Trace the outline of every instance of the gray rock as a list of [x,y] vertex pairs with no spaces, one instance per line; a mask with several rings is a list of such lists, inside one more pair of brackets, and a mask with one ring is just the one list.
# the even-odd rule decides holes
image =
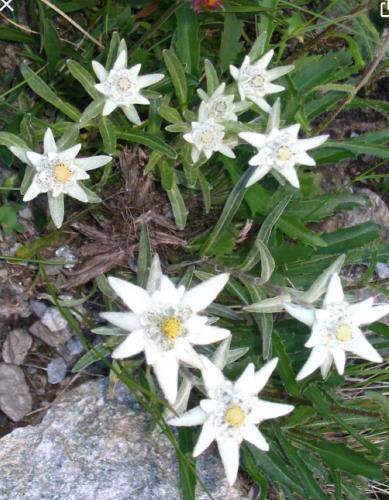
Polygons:
[[31,309],[38,318],[42,318],[44,315],[47,309],[47,307],[44,302],[39,301],[35,300],[31,300],[30,303]]
[[380,279],[385,279],[389,278],[389,264],[379,262],[376,266],[376,271]]
[[72,335],[70,331],[66,328],[58,331],[51,331],[39,320],[32,325],[29,329],[29,332],[47,344],[53,347],[57,347],[63,344],[69,340]]
[[[38,426],[18,428],[0,440],[0,499],[31,500],[133,500],[174,500],[180,498],[178,482],[178,466],[173,447],[163,434],[153,434],[151,419],[140,407],[129,393],[121,389],[114,400],[106,401],[106,381],[99,380],[88,382],[65,394],[52,406]],[[215,500],[235,500],[247,498],[240,488],[239,483],[231,489],[227,484],[220,461],[210,450],[198,462],[199,473]],[[195,499],[204,500],[210,498],[199,488]]]
[[9,333],[3,345],[2,352],[3,360],[7,363],[18,365],[22,364],[28,352],[31,347],[33,342],[32,338],[25,330],[21,329],[15,329]]
[[58,309],[54,307],[49,307],[45,312],[41,320],[42,324],[48,328],[52,332],[56,332],[65,329],[68,325],[66,319],[62,315]]
[[0,410],[8,416],[12,420],[16,422],[22,419],[27,413],[31,411],[32,405],[32,398],[27,384],[22,369],[15,365],[0,363]]
[[51,384],[57,384],[61,382],[66,376],[67,370],[67,365],[62,357],[56,357],[48,364],[47,368],[47,372],[48,382]]

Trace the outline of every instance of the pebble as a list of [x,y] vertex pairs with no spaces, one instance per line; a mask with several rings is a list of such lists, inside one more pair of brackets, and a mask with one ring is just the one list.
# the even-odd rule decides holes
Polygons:
[[379,262],[376,266],[376,271],[380,279],[385,279],[389,278],[389,264]]
[[24,361],[27,354],[32,345],[33,339],[25,330],[21,329],[15,329],[8,334],[6,339],[3,345],[2,352],[3,360],[7,363],[18,365],[21,365]]
[[31,300],[30,303],[30,305],[31,309],[38,318],[42,318],[44,315],[47,309],[47,307],[43,302],[35,300]]
[[26,382],[24,374],[21,368],[15,365],[3,363],[0,363],[0,410],[10,419],[15,422],[21,420],[25,415],[31,411],[32,405],[32,399],[29,388]]
[[48,328],[52,332],[57,332],[66,328],[67,326],[67,322],[58,309],[54,307],[49,307],[45,312],[41,320],[42,324]]
[[51,384],[57,384],[61,382],[66,377],[67,369],[66,363],[62,357],[56,357],[48,364],[47,368],[47,372],[48,382]]
[[74,268],[77,262],[77,258],[71,249],[68,245],[64,245],[64,246],[59,247],[55,252],[56,257],[67,262],[68,263],[63,266],[65,269],[70,269]]

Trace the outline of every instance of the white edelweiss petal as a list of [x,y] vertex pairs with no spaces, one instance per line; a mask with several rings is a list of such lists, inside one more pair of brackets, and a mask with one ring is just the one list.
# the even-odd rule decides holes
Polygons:
[[297,123],[287,127],[288,128],[283,129],[283,131],[287,133],[290,137],[292,137],[298,141],[298,135],[300,128],[300,124]]
[[235,154],[232,149],[224,144],[223,145],[222,143],[217,146],[217,150],[224,155],[228,157],[233,159],[236,158]]
[[318,147],[328,140],[329,136],[327,133],[326,135],[322,135],[314,137],[302,139],[299,140],[299,146],[300,146],[305,150],[309,150]]
[[191,152],[191,158],[193,163],[196,163],[199,159],[201,152],[199,149],[194,146],[193,145]]
[[183,138],[188,142],[192,144],[194,143],[194,141],[193,134],[191,133],[185,133],[184,135],[183,133]]
[[368,341],[362,333],[356,339],[351,342],[347,344],[347,350],[360,357],[369,361],[379,363],[383,361],[383,359],[377,351]]
[[[245,187],[247,188],[251,186],[264,177],[271,169],[272,168],[266,165],[262,165],[257,168],[247,182],[246,186]],[[256,155],[256,156],[252,158],[249,162],[250,165],[253,165],[252,161],[255,157],[260,155]]]
[[236,439],[227,437],[224,437],[217,439],[217,442],[219,451],[225,471],[228,483],[231,485],[233,485],[237,477],[239,466],[239,451],[240,443]]
[[112,70],[114,71],[118,71],[124,69],[126,69],[127,65],[127,54],[125,50],[122,50],[118,56],[113,66]]
[[342,286],[340,278],[338,274],[334,273],[331,278],[329,282],[327,290],[323,304],[326,308],[329,304],[335,304],[344,302],[344,295]]
[[230,65],[229,68],[230,73],[234,80],[238,80],[239,76],[239,72],[240,73],[238,68],[232,65]]
[[149,99],[144,96],[143,95],[139,93],[133,99],[133,104],[147,105],[151,104],[150,103]]
[[301,369],[297,375],[296,380],[299,381],[305,378],[315,371],[318,367],[322,366],[323,361],[327,358],[328,348],[322,345],[318,345],[313,348],[307,361]]
[[112,359],[123,359],[134,356],[144,350],[145,344],[145,335],[143,330],[141,329],[133,331],[113,352],[112,355]]
[[218,404],[216,400],[208,399],[204,399],[200,401],[200,405],[203,410],[208,414],[210,414],[214,412],[217,407]]
[[[241,101],[245,101],[246,97],[245,88],[246,87],[242,84],[238,82],[238,91]],[[246,98],[248,99],[250,98],[248,97]]]
[[85,171],[93,170],[94,169],[99,168],[109,163],[112,159],[112,157],[107,155],[101,155],[97,156],[94,156],[86,158],[78,158],[74,160],[74,164]]
[[257,104],[257,106],[265,112],[268,113],[270,113],[272,108],[271,107],[264,98],[250,95],[246,97],[249,99],[256,104]]
[[203,101],[202,101],[199,107],[198,114],[198,118],[199,122],[204,122],[208,120],[209,118],[208,108],[206,103]]
[[264,420],[277,418],[288,414],[293,411],[294,407],[293,405],[279,403],[275,403],[267,401],[262,400],[258,400],[258,401],[255,405],[255,411],[260,419],[260,420]]
[[58,160],[63,161],[69,161],[74,160],[77,156],[81,149],[81,144],[77,144],[65,150],[58,153]]
[[129,69],[129,76],[132,78],[137,78],[141,69],[141,64],[138,63],[130,68]]
[[191,328],[189,324],[189,333],[187,337],[188,341],[196,345],[206,345],[214,343],[224,339],[228,337],[231,333],[229,330],[209,325],[202,325],[196,328]]
[[253,132],[242,132],[238,134],[238,136],[245,141],[258,149],[260,149],[265,145],[267,140],[267,136],[264,134],[257,133]]
[[109,99],[108,98],[105,102],[102,113],[103,116],[107,116],[110,114],[118,107],[117,104]]
[[159,74],[155,73],[157,74],[152,74],[140,76],[138,79],[138,84],[140,88],[142,88],[150,86],[160,81],[164,78],[164,74]]
[[207,413],[199,406],[198,406],[178,417],[171,418],[168,422],[170,425],[179,426],[195,426],[204,424],[207,418]]
[[253,63],[253,67],[255,67],[257,69],[265,69],[268,65],[273,57],[274,53],[274,49],[271,49],[266,53],[259,59]]
[[255,425],[247,425],[242,434],[243,439],[249,442],[259,449],[263,451],[269,451],[269,446],[266,440],[263,435]]
[[138,316],[134,313],[126,312],[104,312],[99,314],[101,317],[112,324],[118,327],[128,331],[132,331],[138,329],[140,325]]
[[[360,302],[356,303],[349,304],[347,311],[348,316],[352,318],[353,323],[359,326],[363,324],[367,324],[371,322],[370,317],[373,307],[374,299],[375,298],[371,297],[367,299]],[[388,307],[388,313],[389,311],[389,305]]]
[[217,430],[213,424],[212,419],[207,419],[204,423],[200,434],[197,442],[193,451],[193,456],[196,457],[200,455],[205,449],[207,449],[212,442],[215,438],[217,434]]
[[255,368],[253,363],[249,363],[243,372],[234,384],[234,391],[238,393],[251,394],[255,379]]
[[150,305],[150,297],[146,290],[138,286],[124,280],[112,276],[108,278],[108,280],[110,286],[121,299],[127,307],[132,310],[135,314],[139,315],[143,313]]
[[281,77],[290,72],[294,69],[294,65],[286,65],[267,70],[267,75],[270,81],[274,80]]
[[68,186],[64,186],[63,191],[63,192],[77,200],[85,203],[88,202],[88,197],[86,193],[79,184],[75,183],[73,183]]
[[164,275],[162,275],[160,279],[160,291],[163,297],[164,296],[170,302],[171,297],[173,300],[171,301],[175,302],[174,298],[177,292],[177,289],[175,285],[168,276]]
[[193,348],[186,339],[177,339],[175,343],[174,352],[177,358],[187,364],[196,368],[201,369],[202,367],[202,361],[199,355]]
[[310,166],[314,166],[316,165],[316,161],[304,151],[301,149],[302,150],[297,150],[295,157],[296,159],[296,163],[303,165]]
[[[305,344],[304,343],[305,347],[311,348],[315,346],[323,343],[323,339],[322,330],[321,324],[319,322],[315,322],[312,327],[311,333],[309,338]],[[318,310],[314,311],[315,316],[316,314]]]
[[51,129],[49,127],[44,134],[44,139],[43,143],[44,149],[45,154],[51,153],[55,153],[57,152],[57,148],[55,140]]
[[252,395],[259,393],[267,383],[276,366],[278,362],[278,358],[274,358],[268,362],[259,370],[255,373],[253,386],[252,387]]
[[108,96],[110,95],[110,91],[108,86],[104,83],[105,84],[95,84],[94,86],[97,91],[102,94],[106,96]]
[[108,72],[104,67],[104,66],[97,61],[92,61],[92,66],[93,70],[100,82],[104,82],[107,78],[109,73]]
[[146,341],[145,349],[145,353],[146,361],[148,365],[153,365],[161,354],[160,350],[158,348],[154,342],[148,342]]
[[297,189],[299,189],[300,185],[300,184],[296,169],[294,167],[290,166],[291,167],[284,167],[281,169],[277,169],[277,170],[291,185]]
[[326,379],[332,366],[333,358],[330,352],[327,352],[327,356],[326,357],[323,361],[322,365],[320,366],[321,374],[323,379]]
[[39,195],[42,191],[40,186],[36,180],[36,176],[35,176],[29,187],[24,195],[23,199],[24,203],[30,201]]
[[44,160],[45,156],[31,151],[27,151],[26,154],[27,157],[29,161],[35,168],[39,168],[43,160]]
[[153,368],[159,384],[165,396],[169,403],[173,405],[175,401],[177,396],[178,376],[178,370],[179,366],[176,357],[170,352],[161,355],[154,363]]
[[315,311],[313,308],[305,307],[296,304],[288,303],[283,303],[284,307],[287,312],[296,319],[301,322],[302,322],[308,326],[312,326],[315,320]]
[[345,367],[346,361],[346,355],[344,349],[341,347],[334,347],[330,349],[330,351],[332,356],[337,370],[340,375],[343,375]]
[[210,159],[213,154],[214,150],[206,148],[203,148],[203,152],[207,159]]
[[[359,322],[360,325],[369,324],[379,320],[380,319],[389,314],[389,304],[384,304],[380,305],[377,305],[372,307],[369,312],[367,317],[359,317],[360,323]],[[361,304],[363,303],[358,303],[360,304],[355,304],[356,307]],[[355,317],[353,314],[353,318]]]
[[225,286],[229,278],[229,273],[222,273],[222,274],[214,276],[186,291],[183,297],[183,303],[189,306],[193,312],[198,312],[207,308],[216,298]]
[[266,95],[271,94],[273,94],[281,92],[285,90],[285,87],[282,86],[277,84],[268,83],[268,84],[266,87]]
[[30,162],[28,159],[26,154],[28,150],[22,147],[10,146],[9,149],[18,159],[24,163],[30,164]]
[[134,106],[132,104],[128,106],[121,106],[121,108],[128,120],[133,123],[138,125],[142,122]]
[[205,387],[208,393],[217,387],[224,383],[225,379],[223,374],[220,369],[215,366],[209,359],[202,355],[200,356],[203,366],[201,371]]

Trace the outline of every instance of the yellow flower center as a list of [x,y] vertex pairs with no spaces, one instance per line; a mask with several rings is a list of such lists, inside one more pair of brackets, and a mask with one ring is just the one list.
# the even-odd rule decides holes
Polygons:
[[224,113],[226,111],[227,107],[226,103],[223,101],[219,101],[216,106],[216,110],[220,113]]
[[205,131],[204,133],[203,131],[201,138],[203,143],[208,145],[211,144],[214,138],[214,136],[212,132],[210,131]]
[[224,419],[226,423],[231,426],[238,427],[245,423],[246,417],[246,415],[244,411],[240,406],[236,405],[237,406],[230,406],[225,413]]
[[352,329],[349,325],[343,324],[345,325],[341,325],[336,329],[335,333],[336,339],[342,342],[345,342],[351,340],[352,336]]
[[65,183],[69,181],[70,180],[72,176],[72,172],[69,168],[65,163],[57,163],[54,167],[54,178],[57,182],[61,183]]
[[258,88],[262,88],[263,87],[265,82],[263,77],[259,75],[258,75],[254,78],[253,82],[254,86]]
[[287,161],[291,159],[293,154],[291,149],[287,146],[281,146],[278,150],[277,158],[282,161]]
[[119,79],[118,84],[120,89],[124,91],[126,91],[130,89],[132,85],[131,81],[126,77],[123,77]]
[[178,337],[181,333],[182,326],[181,322],[177,317],[173,316],[168,318],[161,323],[160,329],[163,335],[169,340],[173,340]]

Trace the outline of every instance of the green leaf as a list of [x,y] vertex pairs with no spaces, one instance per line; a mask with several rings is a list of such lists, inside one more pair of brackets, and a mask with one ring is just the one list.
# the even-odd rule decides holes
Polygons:
[[267,39],[267,31],[263,31],[257,38],[250,50],[249,54],[248,54],[250,58],[250,62],[253,62],[260,58],[263,55],[265,51],[265,46]]
[[173,86],[175,90],[176,95],[181,106],[185,108],[187,104],[187,85],[185,73],[182,64],[178,58],[175,53],[170,50],[163,50],[163,56],[165,63],[170,75]]
[[347,228],[341,229],[331,233],[326,233],[322,236],[328,246],[320,251],[323,253],[347,253],[350,249],[362,247],[368,243],[377,240],[379,237],[379,232],[380,226],[371,222],[366,222]]
[[83,112],[79,120],[81,125],[79,126],[85,126],[92,120],[102,113],[103,108],[105,103],[105,99],[104,96],[99,96],[88,105]]
[[9,236],[15,231],[23,234],[24,229],[23,225],[18,221],[18,212],[21,207],[20,205],[11,203],[0,207],[0,224],[3,229],[5,235]]
[[143,288],[146,288],[148,277],[148,271],[149,271],[152,259],[152,251],[149,231],[147,223],[142,223],[141,228],[139,242],[138,259],[137,284]]
[[58,97],[52,89],[35,73],[24,63],[23,63],[20,68],[23,76],[26,82],[31,88],[35,93],[58,109],[63,113],[74,121],[79,121],[80,117],[80,112],[72,105],[63,101],[60,97]]
[[207,91],[208,95],[212,95],[217,88],[220,84],[218,76],[215,68],[210,60],[206,59],[205,59],[204,63],[205,71],[207,86]]
[[241,49],[242,45],[240,41],[243,26],[243,22],[237,18],[236,14],[228,13],[224,15],[224,29],[222,35],[219,55],[220,59],[220,66],[223,73],[234,61]]
[[11,146],[15,146],[26,150],[30,150],[30,149],[26,142],[21,138],[17,135],[10,133],[11,132],[0,131],[0,145],[10,148]]
[[166,143],[161,139],[155,136],[142,131],[135,129],[130,130],[132,131],[122,131],[116,128],[117,137],[124,140],[138,144],[141,144],[150,148],[153,150],[163,153],[168,157],[174,159],[177,157],[177,153],[171,146]]
[[116,131],[114,126],[110,120],[106,117],[102,116],[100,120],[99,126],[99,130],[103,141],[104,148],[104,152],[111,155],[116,153]]
[[61,49],[61,43],[55,27],[52,22],[48,19],[44,17],[43,24],[43,42],[44,48],[47,56],[48,70],[49,77],[53,77],[60,57]]
[[385,159],[389,159],[389,148],[384,145],[376,145],[370,144],[366,142],[358,141],[337,141],[335,142],[331,141],[327,146],[337,149],[342,149],[348,151],[352,153],[356,156],[361,155],[369,155],[374,156]]
[[85,369],[97,361],[111,353],[111,349],[106,346],[104,342],[103,342],[96,345],[89,351],[82,356],[77,362],[72,369],[72,373],[76,373]]
[[295,379],[295,374],[294,374],[289,356],[288,356],[283,343],[279,334],[276,330],[273,330],[273,348],[279,360],[277,367],[278,372],[286,387],[289,394],[293,396],[298,396],[300,393],[300,389],[298,384]]
[[197,15],[190,5],[183,5],[176,11],[177,23],[177,38],[176,42],[177,52],[183,62],[186,66],[187,71],[193,75],[198,76],[200,72],[200,51],[199,28],[197,20]]
[[184,123],[180,114],[176,109],[172,107],[167,105],[166,103],[162,103],[158,108],[158,112],[162,117],[163,118],[170,123],[174,124],[179,123]]
[[93,99],[97,98],[100,94],[98,92],[94,87],[95,83],[95,79],[88,70],[85,69],[82,65],[77,62],[73,60],[67,60],[67,66],[72,76],[83,86],[86,91]]
[[[196,462],[192,455],[192,451],[194,446],[194,434],[192,429],[182,428],[178,428],[178,442],[181,450],[185,455],[185,461],[178,453],[179,469],[179,476],[180,488],[182,492],[182,498],[186,500],[195,500],[196,479],[196,475],[194,472]],[[188,461],[193,466],[188,468]]]
[[181,194],[176,184],[170,189],[166,192],[168,196],[171,204],[177,228],[181,230],[185,228],[188,212],[187,207],[186,209],[185,203]]

